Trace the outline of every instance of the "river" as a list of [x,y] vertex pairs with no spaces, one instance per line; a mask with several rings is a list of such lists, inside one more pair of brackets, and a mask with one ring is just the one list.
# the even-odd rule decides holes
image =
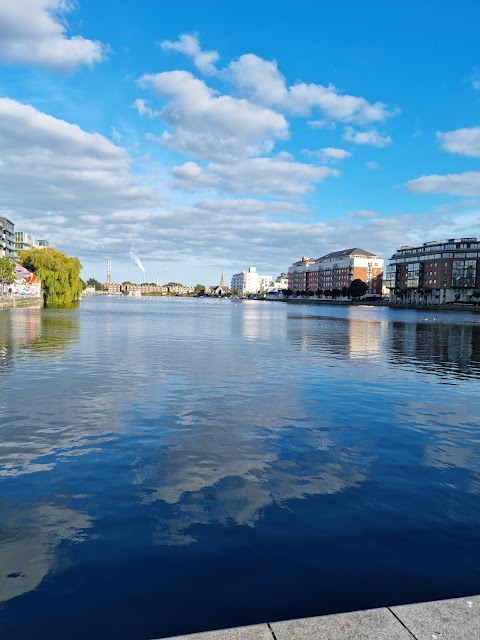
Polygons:
[[20,309],[0,311],[0,638],[5,639],[64,638],[147,639],[222,627],[480,593],[479,533],[480,529],[480,318],[473,314],[366,307],[307,306],[268,302],[170,298],[99,297],[87,298],[73,309]]

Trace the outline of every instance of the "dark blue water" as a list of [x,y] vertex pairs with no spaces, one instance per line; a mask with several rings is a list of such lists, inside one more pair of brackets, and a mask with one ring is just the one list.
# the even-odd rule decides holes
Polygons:
[[100,297],[83,301],[78,309],[0,311],[0,637],[10,639],[150,638],[243,624],[480,593],[480,392],[480,315],[363,308],[299,306],[279,303]]

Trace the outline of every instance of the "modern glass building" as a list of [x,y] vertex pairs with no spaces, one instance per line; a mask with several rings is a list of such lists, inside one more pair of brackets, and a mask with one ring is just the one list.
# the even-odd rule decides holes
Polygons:
[[454,302],[466,302],[471,300],[475,291],[480,290],[480,242],[474,237],[450,239],[443,243],[434,241],[424,243],[420,246],[402,246],[390,259],[386,270],[385,285],[390,291],[390,302],[405,304],[442,304]]

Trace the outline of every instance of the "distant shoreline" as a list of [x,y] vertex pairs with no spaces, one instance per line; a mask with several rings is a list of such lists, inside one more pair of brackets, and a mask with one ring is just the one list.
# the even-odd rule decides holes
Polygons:
[[364,306],[379,307],[395,309],[404,309],[428,311],[443,312],[460,311],[464,311],[476,313],[480,313],[480,306],[458,303],[441,305],[403,304],[394,304],[384,301],[377,302],[375,301],[353,301],[321,300],[299,300],[295,299],[284,301],[290,304],[325,305],[330,306]]

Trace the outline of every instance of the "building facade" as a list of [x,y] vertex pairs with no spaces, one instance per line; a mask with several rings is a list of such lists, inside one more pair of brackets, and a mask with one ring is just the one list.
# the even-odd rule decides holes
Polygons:
[[288,287],[293,293],[310,291],[314,293],[319,290],[324,291],[341,290],[349,287],[353,280],[360,279],[368,285],[367,295],[382,296],[383,268],[384,264],[383,259],[372,253],[359,248],[353,248],[330,253],[317,259],[304,257],[289,268],[288,273]]
[[15,247],[16,257],[18,257],[18,252],[32,249],[33,248],[47,248],[50,246],[48,240],[38,240],[28,233],[21,231],[15,231],[14,235],[15,237]]
[[22,231],[15,231],[15,251],[17,252],[25,250],[29,250],[33,248],[38,247],[38,241],[34,237],[27,233]]
[[14,223],[5,217],[0,216],[0,257],[7,257],[13,259],[16,257],[15,250],[15,236]]
[[109,294],[141,294],[146,295],[150,294],[159,295],[170,295],[174,294],[179,295],[185,295],[194,293],[194,288],[181,285],[170,286],[166,285],[146,284],[125,284],[111,283],[105,285],[106,289]]
[[219,285],[214,285],[209,287],[208,292],[211,295],[226,295],[230,292],[228,288],[225,284],[224,273],[222,272],[220,283]]
[[232,276],[231,283],[231,291],[238,290],[243,296],[247,293],[260,293],[265,291],[269,287],[272,282],[272,275],[261,275],[257,273],[256,267],[249,267],[248,271],[243,271]]
[[390,258],[386,273],[385,283],[390,291],[390,302],[402,304],[442,304],[454,302],[466,302],[471,301],[474,291],[480,290],[480,242],[474,237],[450,239],[442,243],[436,241],[426,242],[419,246],[403,246]]

